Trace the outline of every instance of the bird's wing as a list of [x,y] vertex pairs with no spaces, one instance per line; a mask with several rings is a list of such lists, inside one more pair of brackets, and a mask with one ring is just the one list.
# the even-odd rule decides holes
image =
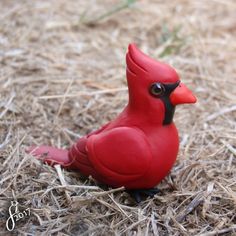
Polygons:
[[122,127],[114,128],[114,129],[103,132],[97,135],[93,135],[88,138],[87,143],[88,156],[95,170],[109,182],[111,182],[115,185],[121,185],[119,184],[134,180],[144,175],[148,169],[152,158],[152,155],[150,150],[150,146],[144,133],[140,130],[136,128]]

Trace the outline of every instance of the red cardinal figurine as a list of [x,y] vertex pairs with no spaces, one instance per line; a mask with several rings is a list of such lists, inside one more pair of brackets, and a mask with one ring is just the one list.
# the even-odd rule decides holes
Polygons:
[[127,78],[129,93],[129,101],[127,105],[117,118],[102,127],[98,130],[80,138],[68,151],[47,146],[41,146],[37,148],[30,148],[30,150],[36,157],[46,153],[47,155],[44,161],[51,164],[60,164],[64,167],[77,170],[86,176],[90,175],[100,182],[113,187],[119,187],[124,186],[138,202],[141,200],[141,195],[153,196],[157,191],[153,188],[168,174],[176,159],[179,145],[178,134],[177,130],[173,122],[173,117],[176,105],[187,103],[196,103],[196,98],[192,93],[180,80],[178,75],[174,69],[168,65],[152,59],[140,51],[134,44],[130,44],[128,50],[126,57],[127,69]]

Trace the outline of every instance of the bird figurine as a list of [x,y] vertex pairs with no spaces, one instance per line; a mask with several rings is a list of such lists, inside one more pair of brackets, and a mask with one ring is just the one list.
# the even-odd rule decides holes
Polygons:
[[196,98],[192,93],[181,81],[176,71],[169,65],[155,60],[149,57],[138,49],[135,44],[130,44],[126,56],[126,60],[127,66],[126,70],[129,98],[128,103],[124,109],[116,118],[97,130],[92,132],[81,138],[72,146],[67,150],[60,149],[48,146],[31,147],[27,150],[39,158],[44,156],[43,161],[49,164],[59,164],[65,168],[77,170],[85,176],[91,176],[99,182],[112,187],[119,187],[123,186],[137,202],[140,202],[143,196],[154,196],[158,191],[155,187],[170,171],[176,159],[179,146],[178,132],[173,121],[176,104],[196,103]]

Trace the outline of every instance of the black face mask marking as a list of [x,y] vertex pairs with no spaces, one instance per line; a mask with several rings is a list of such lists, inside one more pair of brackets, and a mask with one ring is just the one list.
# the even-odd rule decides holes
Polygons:
[[163,90],[164,90],[162,94],[159,96],[154,93],[153,92],[155,87],[153,86],[160,87],[160,85],[160,83],[158,83],[151,85],[150,90],[151,95],[157,97],[158,97],[163,101],[165,108],[165,114],[163,122],[163,125],[167,125],[171,123],[172,122],[175,110],[175,106],[172,105],[170,101],[170,96],[171,92],[173,92],[175,88],[179,86],[180,81],[179,81],[175,83],[165,84],[161,84],[164,88]]

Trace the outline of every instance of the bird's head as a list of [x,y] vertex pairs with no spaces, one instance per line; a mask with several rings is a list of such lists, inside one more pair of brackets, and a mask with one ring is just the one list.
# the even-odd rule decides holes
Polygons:
[[146,55],[137,48],[135,44],[129,44],[128,51],[126,56],[127,70],[127,79],[129,90],[129,107],[138,110],[142,110],[150,115],[151,113],[153,116],[157,115],[162,121],[163,125],[170,124],[172,121],[176,105],[180,104],[191,103],[196,103],[196,98],[188,88],[181,82],[177,73],[172,67],[164,63],[162,63],[151,58]]

